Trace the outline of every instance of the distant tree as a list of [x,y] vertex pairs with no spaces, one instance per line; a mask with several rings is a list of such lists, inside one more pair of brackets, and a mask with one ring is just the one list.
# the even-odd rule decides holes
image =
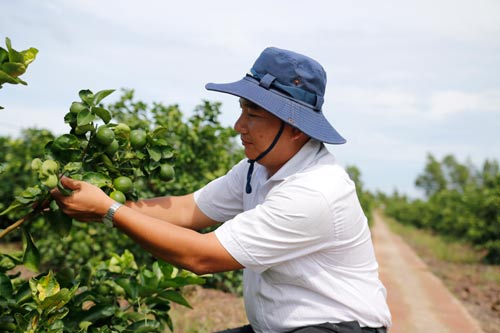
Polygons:
[[427,154],[427,162],[424,171],[424,173],[418,176],[415,182],[415,185],[423,190],[426,196],[429,197],[438,192],[446,188],[447,185],[446,178],[441,165],[435,158],[432,154]]

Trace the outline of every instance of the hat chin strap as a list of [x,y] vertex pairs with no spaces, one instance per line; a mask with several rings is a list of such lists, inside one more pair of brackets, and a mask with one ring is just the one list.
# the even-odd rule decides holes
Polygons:
[[280,128],[277,134],[270,145],[265,151],[258,155],[256,159],[248,159],[247,162],[250,163],[247,174],[246,191],[247,195],[248,194],[252,193],[251,180],[254,168],[254,164],[265,156],[272,150],[279,140],[283,132],[285,126],[285,122],[283,121],[282,120]]

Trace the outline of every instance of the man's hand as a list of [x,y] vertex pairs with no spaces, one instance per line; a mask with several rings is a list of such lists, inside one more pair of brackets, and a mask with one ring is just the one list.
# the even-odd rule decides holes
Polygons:
[[54,198],[61,209],[65,214],[74,218],[77,220],[86,222],[97,221],[101,221],[107,211],[114,201],[99,188],[89,183],[72,179],[67,177],[61,177],[61,184],[74,192],[68,196],[62,194],[56,187],[51,192],[52,197]]

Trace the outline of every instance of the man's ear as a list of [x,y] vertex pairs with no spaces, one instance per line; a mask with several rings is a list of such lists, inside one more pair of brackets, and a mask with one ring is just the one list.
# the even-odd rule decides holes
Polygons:
[[303,140],[305,143],[309,138],[309,136],[308,136],[298,129],[294,127],[290,127],[292,128],[292,139],[295,140]]

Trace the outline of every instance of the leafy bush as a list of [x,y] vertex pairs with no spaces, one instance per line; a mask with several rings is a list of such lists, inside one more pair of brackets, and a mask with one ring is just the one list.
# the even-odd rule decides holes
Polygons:
[[187,285],[202,284],[204,279],[186,271],[180,271],[171,265],[156,261],[149,267],[137,265],[132,254],[126,250],[121,256],[113,254],[111,258],[94,266],[87,264],[77,271],[70,269],[61,270],[56,273],[49,271],[32,278],[27,281],[16,274],[9,274],[9,270],[22,262],[21,258],[11,255],[0,255],[0,328],[2,332],[35,332],[46,333],[83,332],[164,332],[167,327],[174,330],[168,313],[171,301],[186,306],[190,306],[179,292],[179,288]]
[[406,197],[395,194],[385,200],[386,213],[402,223],[428,229],[447,236],[465,240],[487,251],[485,259],[488,263],[500,264],[500,170],[497,162],[486,160],[479,170],[470,163],[460,164],[451,154],[439,161],[430,154],[424,172],[416,179],[416,185],[424,190],[427,197],[426,200],[410,200]]

